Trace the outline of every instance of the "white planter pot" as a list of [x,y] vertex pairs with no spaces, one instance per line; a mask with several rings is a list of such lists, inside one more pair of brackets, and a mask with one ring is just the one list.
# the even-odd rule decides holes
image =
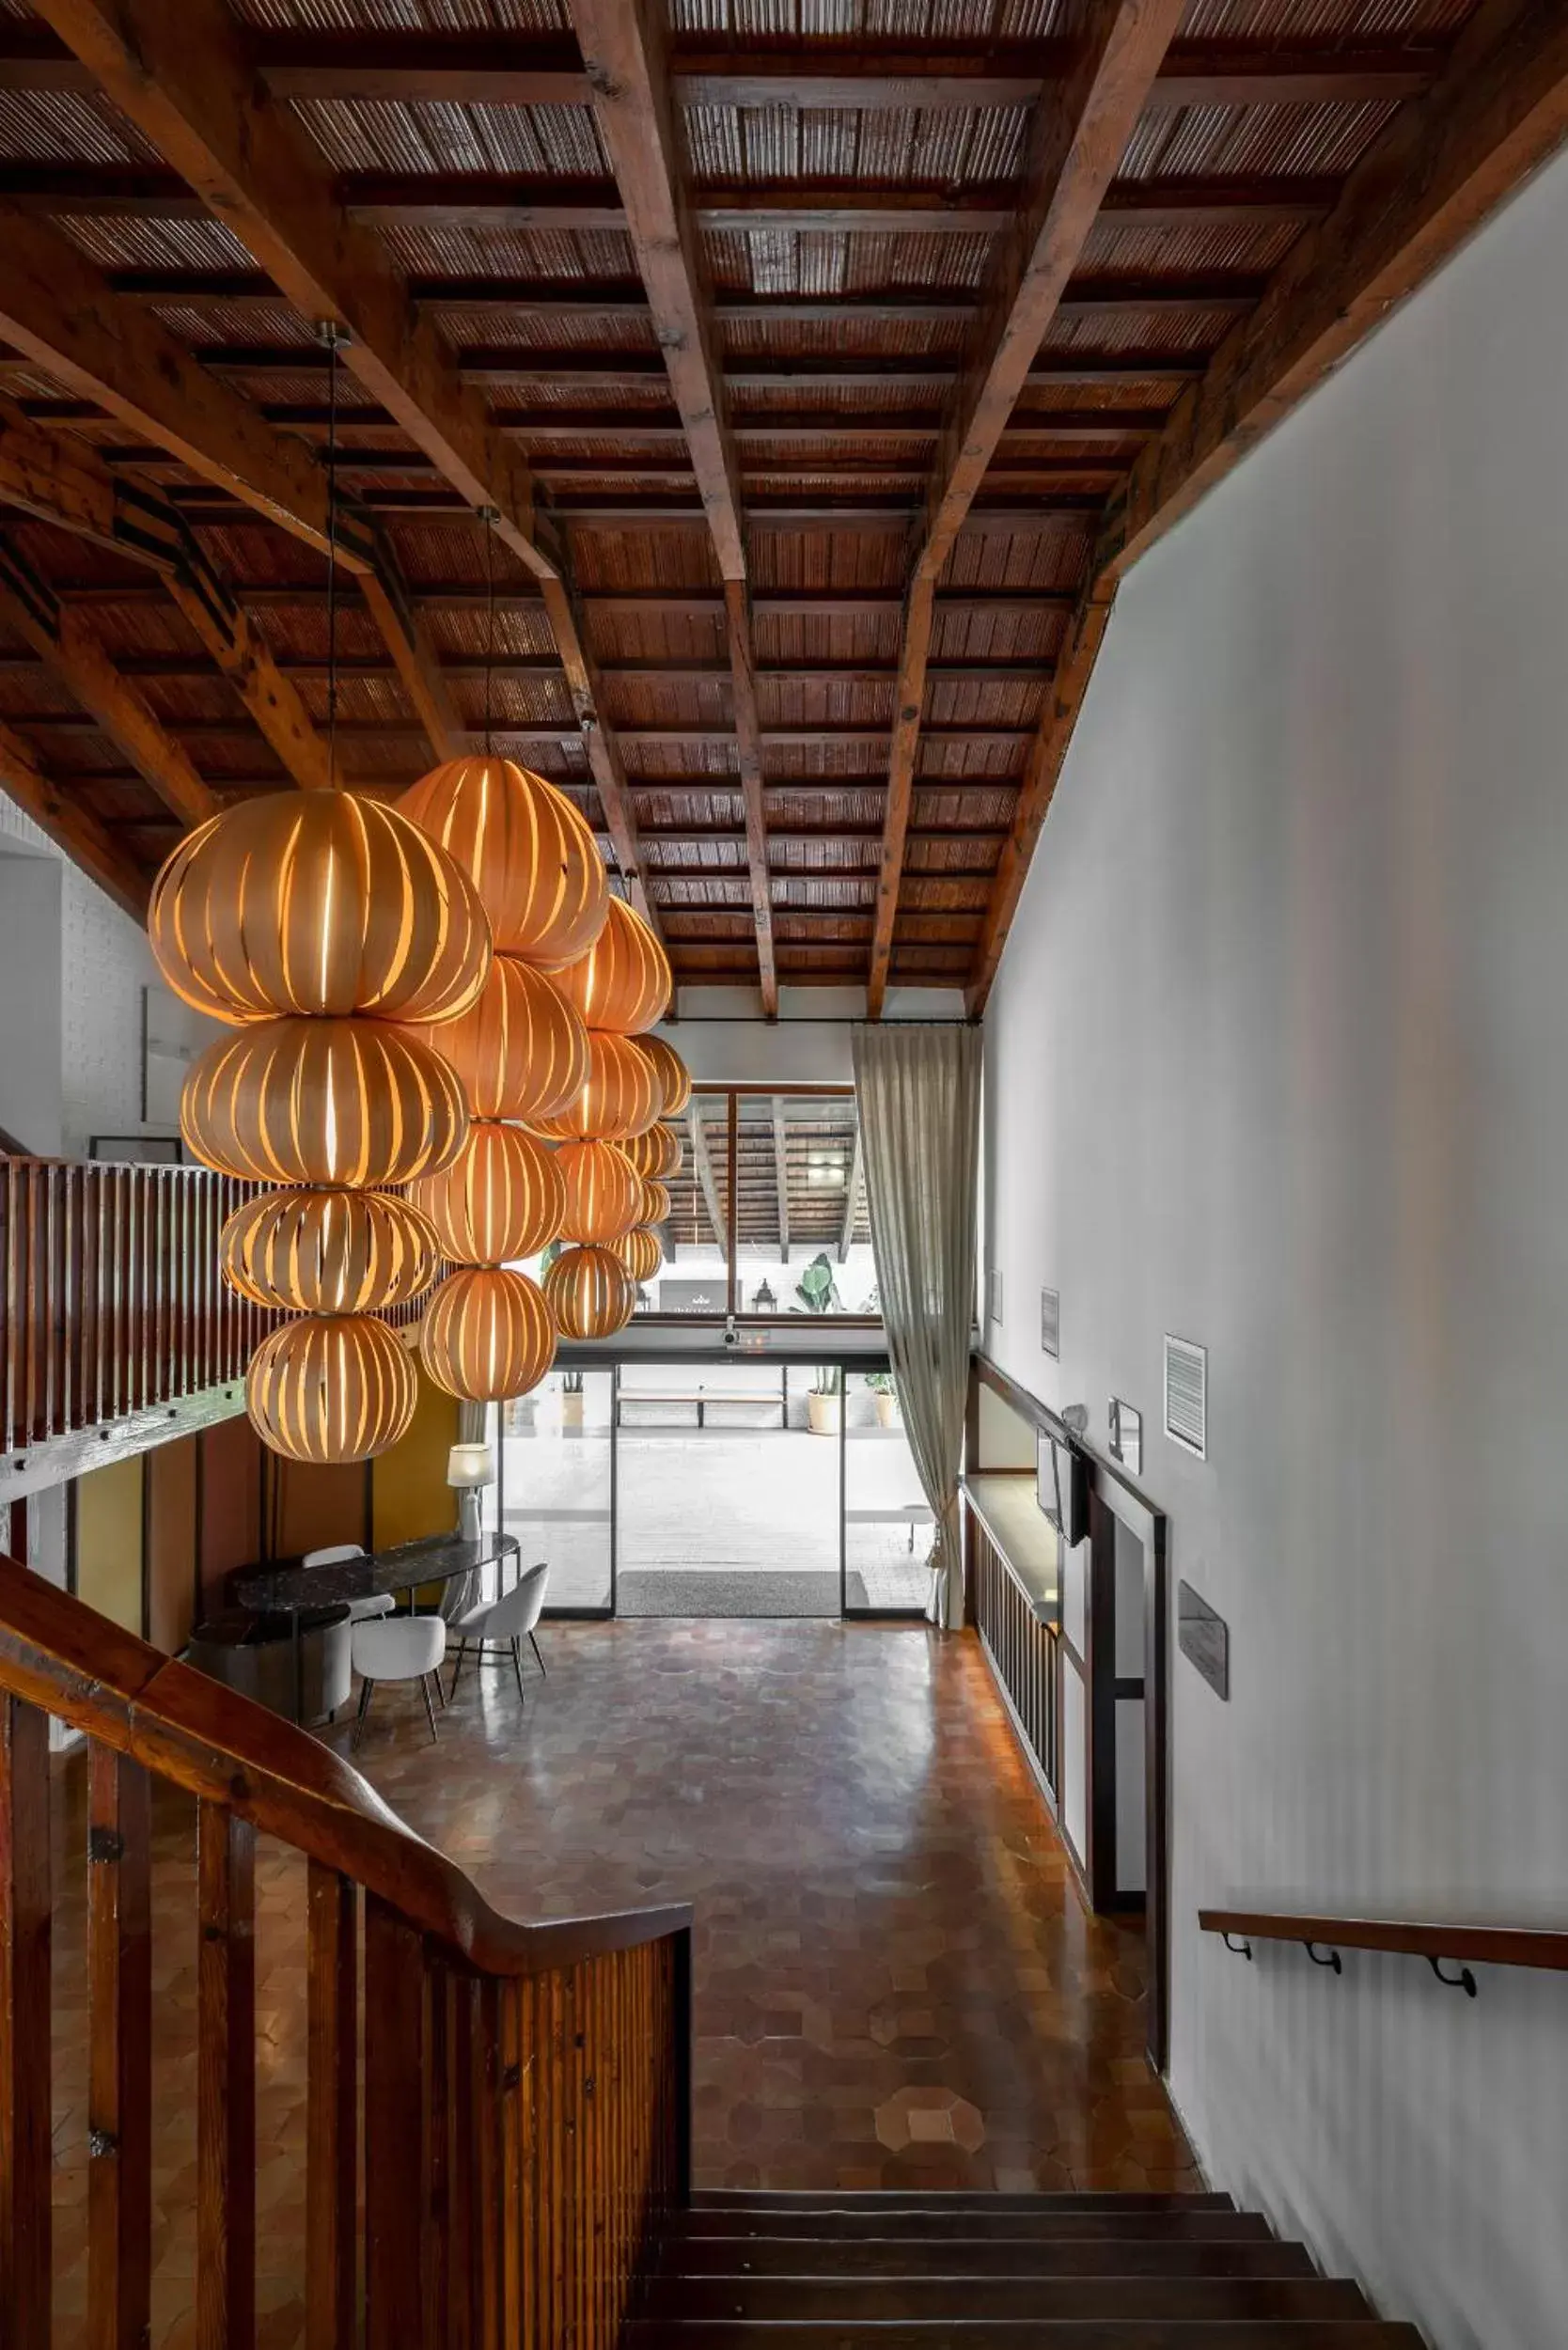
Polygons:
[[580,1393],[568,1393],[561,1396],[561,1423],[563,1427],[581,1428],[584,1423],[585,1397]]
[[874,1400],[877,1423],[884,1428],[892,1428],[897,1422],[897,1400],[893,1391],[875,1391]]
[[813,1433],[832,1434],[838,1433],[840,1424],[841,1398],[839,1394],[830,1394],[808,1391],[807,1398],[808,1426]]

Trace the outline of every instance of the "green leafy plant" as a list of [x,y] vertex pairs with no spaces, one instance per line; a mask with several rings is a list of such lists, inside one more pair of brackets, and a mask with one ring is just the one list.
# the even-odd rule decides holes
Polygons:
[[885,1370],[875,1370],[864,1374],[864,1384],[869,1390],[880,1394],[896,1392],[892,1372]]
[[[826,1252],[820,1252],[803,1269],[794,1292],[800,1304],[791,1309],[820,1316],[842,1312],[842,1307],[837,1292],[832,1265]],[[818,1364],[811,1392],[820,1395],[838,1395],[841,1390],[842,1372],[839,1366]]]
[[561,1391],[563,1395],[581,1395],[584,1390],[584,1372],[579,1370],[566,1370],[561,1374]]

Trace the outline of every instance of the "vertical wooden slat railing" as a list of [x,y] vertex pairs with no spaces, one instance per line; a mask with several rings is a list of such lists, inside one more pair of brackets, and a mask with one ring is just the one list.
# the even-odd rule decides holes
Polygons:
[[[224,1220],[259,1187],[200,1167],[65,1162],[0,1156],[0,1454],[9,1453],[241,1379],[256,1344],[279,1317],[243,1300],[220,1277],[217,1243]],[[394,1324],[418,1318],[422,1300],[388,1311]]]
[[441,1854],[410,1834],[348,1765],[308,1735],[147,1646],[8,1559],[0,1561],[0,2342],[13,2350],[51,2350],[50,1930],[49,1716],[87,1735],[88,2297],[91,2350],[138,2350],[147,2340],[152,2284],[151,1784],[161,1778],[196,1798],[196,1866],[186,1921],[196,1984],[196,2339],[205,2350],[236,2350],[256,2341],[256,2098],[255,1838],[264,1832],[307,1856],[305,2173],[306,2350],[611,2350],[653,2271],[664,2221],[689,2195],[691,1911],[676,1907],[530,1926],[501,1919]]

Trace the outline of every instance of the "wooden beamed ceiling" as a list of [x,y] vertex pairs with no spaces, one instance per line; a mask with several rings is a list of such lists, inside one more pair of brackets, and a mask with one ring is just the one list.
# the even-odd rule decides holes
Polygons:
[[1124,572],[1560,141],[1568,121],[1568,23],[1558,0],[1409,0],[1394,39],[1379,0],[1338,7],[1331,39],[1306,0],[1256,0],[1245,38],[1215,36],[1208,0],[1079,0],[1048,42],[1011,37],[1029,12],[982,0],[908,1],[897,39],[802,34],[802,9],[713,1],[563,0],[555,31],[510,32],[495,0],[454,35],[436,8],[364,6],[361,30],[321,32],[308,1],[180,0],[38,0],[0,32],[0,780],[120,902],[134,907],[183,824],[240,793],[326,783],[326,322],[348,330],[339,363],[339,774],[385,793],[485,733],[571,793],[687,983],[812,984],[960,987],[984,1004]]

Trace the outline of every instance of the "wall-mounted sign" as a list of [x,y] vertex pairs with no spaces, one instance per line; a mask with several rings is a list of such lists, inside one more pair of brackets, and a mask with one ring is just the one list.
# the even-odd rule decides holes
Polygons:
[[1133,1475],[1140,1474],[1142,1465],[1142,1413],[1119,1397],[1111,1397],[1108,1408],[1109,1448],[1113,1456],[1122,1462]]
[[1226,1621],[1208,1606],[1185,1580],[1181,1580],[1178,1591],[1178,1646],[1221,1700],[1229,1700],[1229,1629]]

